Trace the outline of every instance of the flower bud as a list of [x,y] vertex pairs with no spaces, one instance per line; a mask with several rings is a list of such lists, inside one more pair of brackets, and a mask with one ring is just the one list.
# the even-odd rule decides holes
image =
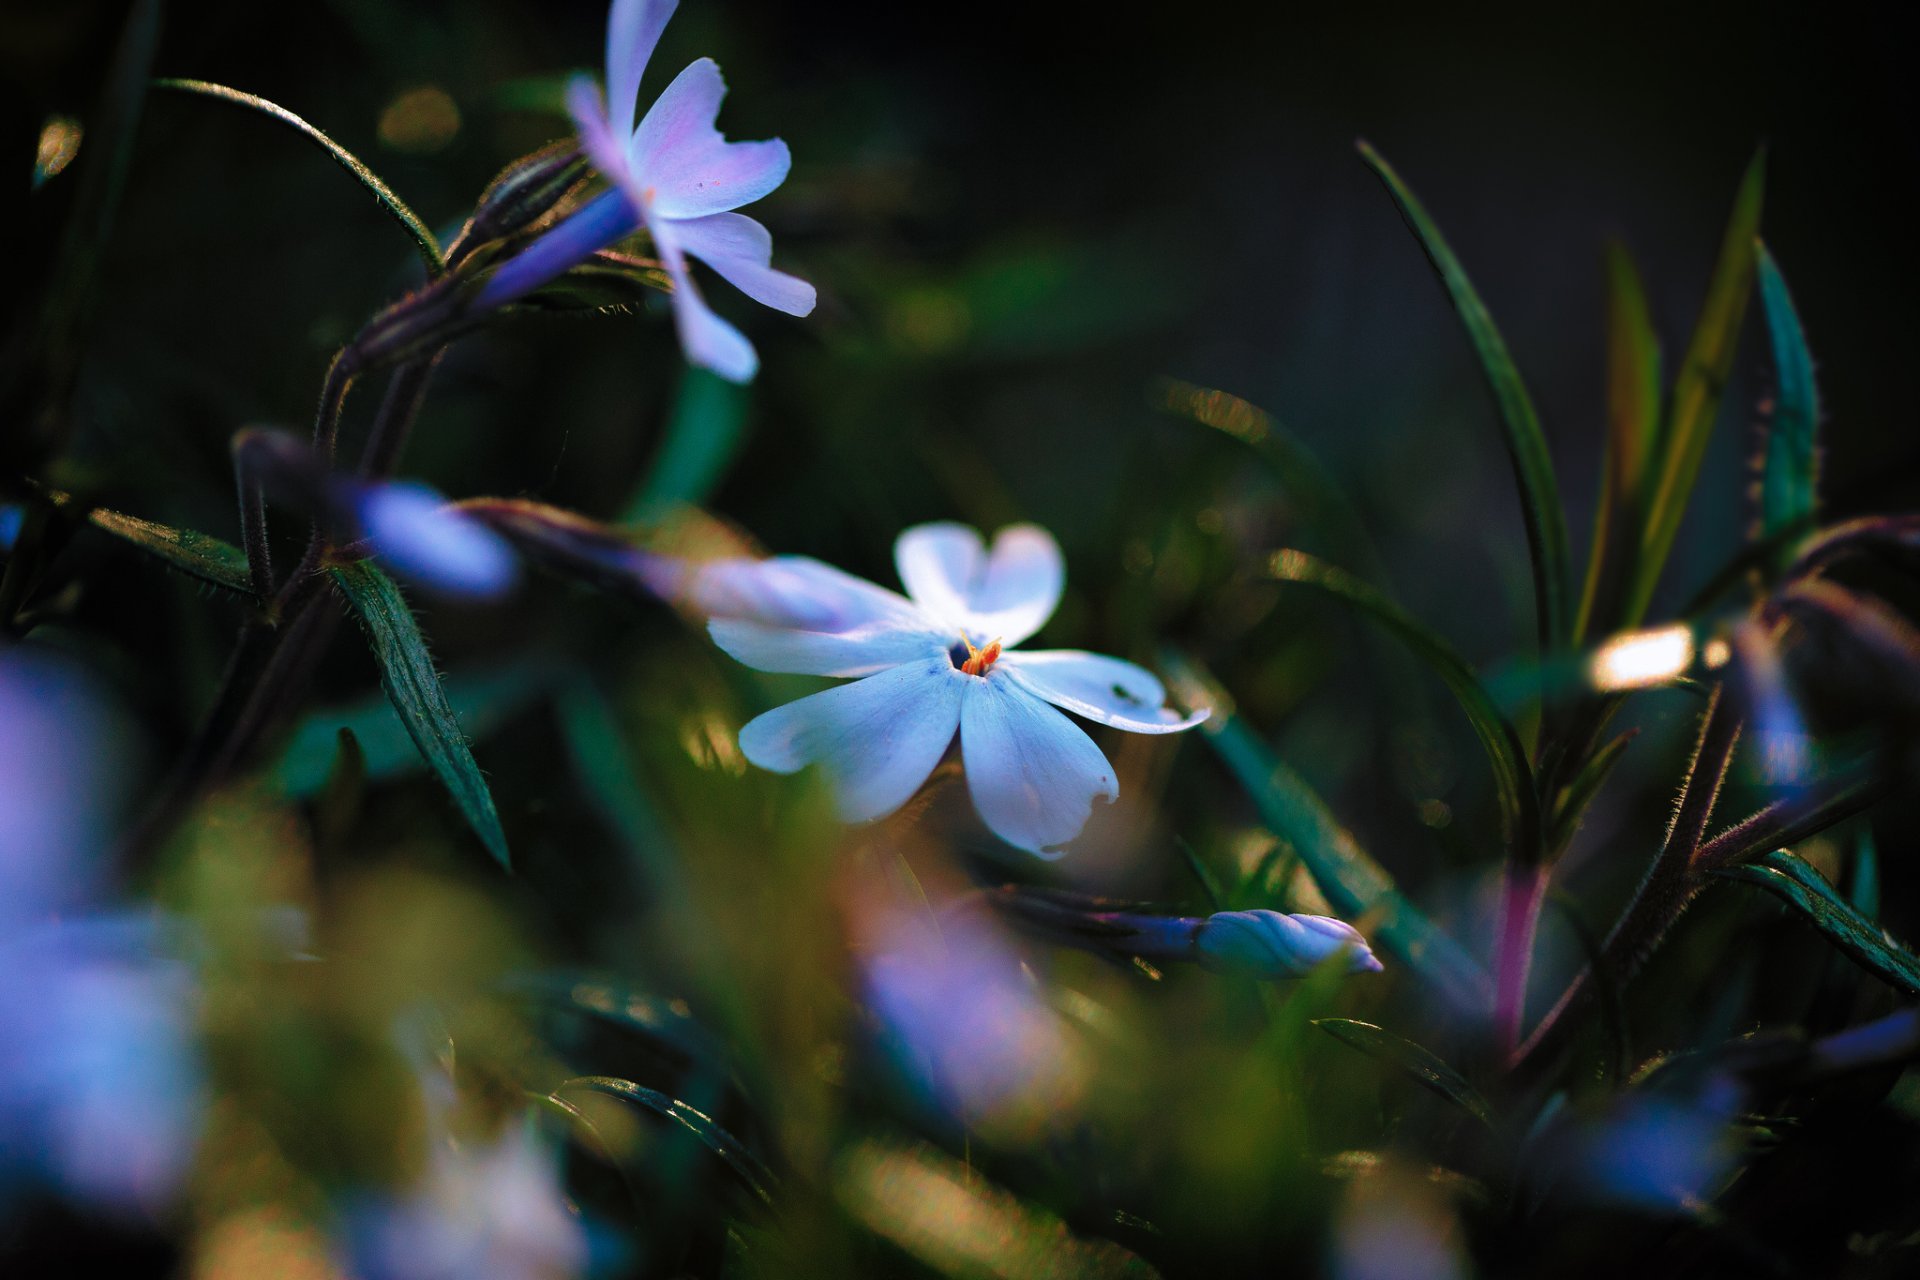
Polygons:
[[1206,919],[1193,940],[1198,962],[1210,970],[1266,978],[1303,977],[1339,952],[1347,952],[1347,973],[1379,972],[1384,968],[1358,930],[1340,920],[1316,915],[1293,915],[1267,910],[1216,913]]

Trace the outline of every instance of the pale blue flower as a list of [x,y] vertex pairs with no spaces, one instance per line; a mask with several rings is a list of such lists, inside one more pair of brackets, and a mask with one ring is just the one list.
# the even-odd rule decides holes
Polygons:
[[463,513],[432,488],[414,481],[372,484],[357,490],[352,503],[362,532],[377,556],[405,578],[442,594],[482,599],[498,598],[517,581],[518,566],[509,543],[489,527]]
[[720,562],[701,571],[684,595],[713,616],[711,635],[731,656],[759,670],[855,679],[766,713],[741,729],[740,749],[758,767],[787,774],[818,763],[833,787],[840,815],[847,821],[873,820],[895,811],[917,792],[958,733],[969,791],[988,827],[1010,844],[1049,858],[1081,832],[1096,801],[1117,799],[1116,772],[1092,740],[1056,707],[1098,723],[1133,732],[1155,734],[1183,731],[1205,720],[1205,711],[1183,718],[1167,709],[1161,681],[1132,662],[1081,651],[1016,651],[1051,617],[1064,587],[1064,561],[1052,536],[1033,524],[1004,528],[989,551],[975,530],[947,522],[909,528],[896,542],[895,556],[906,598],[805,557]]
[[772,238],[764,226],[735,210],[772,192],[786,179],[791,159],[784,141],[728,142],[714,125],[725,88],[718,65],[706,57],[693,62],[667,87],[636,126],[637,95],[643,71],[678,0],[615,0],[609,14],[605,100],[590,79],[578,78],[569,87],[568,103],[588,158],[613,187],[516,256],[491,278],[477,300],[482,308],[510,302],[644,225],[674,286],[673,307],[678,334],[689,361],[739,383],[751,379],[758,367],[757,354],[742,333],[712,312],[691,279],[686,259],[698,258],[750,298],[796,317],[810,314],[815,304],[814,286],[771,268]]

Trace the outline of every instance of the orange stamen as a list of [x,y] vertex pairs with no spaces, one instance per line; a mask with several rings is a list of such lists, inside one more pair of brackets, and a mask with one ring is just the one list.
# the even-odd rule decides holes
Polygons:
[[998,637],[983,648],[976,648],[963,631],[961,637],[970,657],[960,666],[963,673],[978,676],[985,676],[1002,652],[1002,641]]

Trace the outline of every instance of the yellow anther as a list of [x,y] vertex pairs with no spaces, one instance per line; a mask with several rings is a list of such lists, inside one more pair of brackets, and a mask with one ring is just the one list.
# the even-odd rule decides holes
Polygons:
[[996,638],[983,648],[976,648],[962,630],[961,639],[969,655],[968,659],[960,666],[963,673],[978,676],[985,676],[1002,652],[1002,639]]

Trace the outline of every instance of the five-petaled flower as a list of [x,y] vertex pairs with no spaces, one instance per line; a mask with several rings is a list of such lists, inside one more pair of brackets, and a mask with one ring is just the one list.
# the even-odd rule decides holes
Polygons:
[[809,315],[816,301],[813,285],[771,268],[772,238],[764,226],[735,210],[774,191],[791,168],[784,141],[728,142],[714,125],[726,86],[714,61],[703,57],[682,70],[635,126],[638,88],[644,69],[679,0],[614,0],[609,16],[606,96],[585,76],[570,84],[567,102],[588,159],[613,186],[498,269],[479,295],[479,307],[499,306],[523,295],[644,225],[674,286],[673,308],[680,339],[689,361],[737,382],[750,380],[758,368],[758,356],[744,334],[710,310],[691,278],[686,259],[696,257],[755,301],[796,316]]
[[1020,651],[1013,647],[1037,632],[1053,613],[1064,587],[1064,563],[1054,538],[1035,525],[1014,525],[998,532],[990,552],[974,529],[937,522],[906,530],[894,552],[906,598],[807,557],[715,562],[690,585],[688,598],[714,617],[709,629],[719,645],[739,661],[763,671],[855,678],[757,717],[739,734],[742,751],[756,766],[787,774],[818,763],[832,783],[840,814],[847,821],[872,820],[893,812],[914,795],[959,733],[965,774],[975,806],[996,835],[1018,847],[1049,858],[1082,831],[1096,799],[1117,799],[1116,772],[1092,740],[1055,707],[1107,726],[1150,735],[1185,730],[1203,721],[1206,711],[1182,718],[1165,707],[1165,689],[1153,675],[1131,662],[1078,650]]

